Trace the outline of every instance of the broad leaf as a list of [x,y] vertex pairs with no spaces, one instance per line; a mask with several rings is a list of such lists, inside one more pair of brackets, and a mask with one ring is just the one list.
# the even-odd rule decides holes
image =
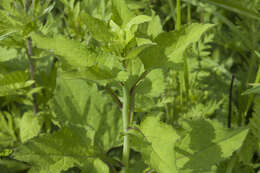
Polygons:
[[167,58],[163,50],[159,46],[155,45],[154,45],[147,48],[139,54],[139,56],[141,60],[144,65],[145,69],[147,70],[155,68],[159,68],[165,66],[167,61]]
[[[158,118],[154,117],[148,117],[141,123],[140,128],[140,130],[144,136],[143,141],[141,136],[137,138],[133,136],[133,143],[134,149],[138,150],[141,153],[145,160],[148,165],[159,173],[168,173],[177,172],[177,169],[175,163],[175,152],[174,148],[175,144],[179,137],[172,127],[159,121]],[[140,132],[136,132],[139,133],[140,135]]]
[[244,128],[236,129],[229,129],[225,128],[219,123],[215,121],[205,120],[200,120],[188,121],[187,124],[188,131],[186,136],[181,142],[180,146],[178,146],[176,150],[179,154],[177,156],[177,164],[180,169],[188,171],[202,172],[211,171],[219,162],[224,160],[231,156],[233,152],[237,150],[241,147],[244,140],[248,133],[248,129]]
[[[89,172],[97,173],[101,173],[103,171],[109,173],[108,169],[105,164],[98,159],[96,154],[93,149],[89,135],[90,131],[82,128],[70,126],[71,127],[65,127],[56,132],[38,137],[31,140],[27,143],[18,147],[14,152],[13,156],[15,159],[29,163],[32,165],[30,173],[35,173],[39,172],[44,173],[59,173],[68,169],[72,167],[77,166],[83,169],[89,168],[88,169]],[[97,161],[100,168],[96,168]]]
[[75,125],[93,129],[93,133],[95,142],[98,147],[102,150],[106,151],[112,147],[117,145],[121,143],[121,139],[119,137],[121,129],[121,119],[120,112],[117,106],[113,101],[111,97],[103,94],[99,92],[95,84],[91,85],[87,84],[85,81],[72,79],[73,80],[66,80],[59,78],[57,82],[57,88],[55,94],[53,107],[57,115],[57,119],[63,127],[67,123]]
[[66,38],[62,36],[57,36],[53,38],[49,38],[41,35],[40,34],[32,33],[31,36],[34,42],[38,48],[45,49],[52,51],[68,64],[69,64],[75,67],[88,67],[94,65],[96,58],[97,55],[92,51],[88,49],[81,43],[74,40],[71,40]]
[[178,31],[164,32],[160,34],[155,38],[155,42],[160,46],[160,48],[164,50],[166,56],[170,58],[171,61],[174,61],[176,59],[181,58],[185,50],[193,43],[199,41],[203,33],[214,26],[213,24],[202,24],[195,23],[188,25],[184,26],[179,30]]

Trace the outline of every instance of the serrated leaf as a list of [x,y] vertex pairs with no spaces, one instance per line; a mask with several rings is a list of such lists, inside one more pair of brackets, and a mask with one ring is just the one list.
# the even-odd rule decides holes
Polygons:
[[186,137],[182,139],[180,146],[178,146],[176,150],[180,155],[177,156],[177,164],[180,169],[188,171],[203,172],[212,170],[214,166],[225,159],[231,156],[233,152],[240,148],[248,132],[248,128],[230,129],[224,128],[219,122],[207,120],[202,120],[198,120],[188,121],[188,129]]
[[[15,159],[29,163],[32,165],[31,170],[32,173],[36,172],[47,173],[51,172],[54,173],[59,173],[66,170],[71,167],[78,166],[84,168],[88,167],[88,171],[95,173],[102,173],[96,168],[95,163],[99,160],[95,153],[91,144],[91,141],[88,135],[90,132],[90,128],[87,132],[84,128],[69,126],[71,127],[65,127],[54,133],[45,135],[35,138],[24,144],[15,149],[13,156]],[[105,166],[104,162],[102,166]]]
[[42,125],[42,120],[40,116],[36,116],[32,113],[34,112],[26,112],[23,116],[20,122],[20,136],[21,140],[23,143],[32,138],[38,135],[41,129]]
[[77,41],[68,39],[62,36],[57,36],[53,38],[49,38],[36,33],[32,33],[31,36],[34,42],[38,48],[45,49],[52,51],[68,64],[69,64],[75,67],[88,67],[94,65],[96,58],[97,55],[92,51],[88,49],[81,43]]
[[11,146],[16,142],[17,138],[15,132],[14,119],[12,115],[10,113],[6,112],[0,112],[0,127],[1,125],[0,132],[0,146],[3,147],[7,147]]
[[180,58],[188,47],[191,44],[199,40],[202,34],[206,31],[214,26],[213,24],[202,24],[195,23],[188,25],[184,26],[179,30],[177,30],[169,32],[164,32],[160,34],[155,38],[155,42],[160,46],[160,48],[164,50],[166,56],[170,58],[170,60],[174,62],[174,60]]
[[102,41],[107,42],[111,40],[112,39],[112,35],[109,30],[108,25],[103,21],[93,17],[86,13],[82,13],[81,16],[81,17],[83,21],[87,26],[87,29],[95,39],[102,42]]
[[162,69],[155,69],[148,73],[148,74],[146,77],[136,89],[136,93],[142,95],[146,95],[150,97],[157,97],[161,95],[164,91],[166,89],[166,85],[165,80]]
[[[5,74],[4,76],[0,76],[0,96],[4,96],[17,95],[22,94],[20,93],[21,89],[31,86],[34,82],[34,81],[29,80],[27,81],[28,77],[29,79],[29,74],[23,71],[16,71]],[[22,93],[23,95],[23,92]]]
[[57,82],[57,88],[55,94],[53,107],[57,115],[57,120],[63,125],[68,123],[75,125],[93,129],[93,134],[95,142],[101,149],[105,151],[121,142],[120,136],[121,122],[120,112],[117,107],[116,103],[113,102],[111,98],[106,96],[99,92],[95,84],[91,85],[82,80],[65,80],[60,78]]
[[168,173],[177,172],[177,169],[175,164],[175,152],[174,148],[175,144],[179,137],[172,127],[164,123],[160,122],[158,118],[154,117],[148,117],[140,124],[140,129],[145,138],[140,143],[140,136],[137,141],[133,141],[134,148],[140,152],[148,165],[159,173]]

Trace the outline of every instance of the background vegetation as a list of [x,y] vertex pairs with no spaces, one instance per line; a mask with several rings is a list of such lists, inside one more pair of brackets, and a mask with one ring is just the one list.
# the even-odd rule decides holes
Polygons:
[[[49,0],[45,1],[37,0],[0,0],[0,157],[0,171],[4,173],[20,172],[39,173],[73,172],[101,173],[126,171],[132,173],[189,173],[212,173],[260,173],[260,167],[260,45],[260,0],[254,0],[145,0]],[[130,105],[128,112],[132,124],[123,129],[121,111],[127,101]],[[124,137],[131,137],[128,167],[122,155]],[[128,93],[135,93],[132,100],[126,100],[122,86],[134,86]],[[140,15],[131,25],[124,22]],[[164,63],[166,57],[171,60]],[[90,59],[82,61],[86,57]]]

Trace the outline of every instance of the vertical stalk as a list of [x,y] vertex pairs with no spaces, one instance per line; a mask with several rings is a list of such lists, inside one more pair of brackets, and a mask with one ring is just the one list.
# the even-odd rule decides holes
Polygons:
[[187,23],[190,24],[191,22],[191,5],[189,4],[187,4]]
[[[26,40],[27,44],[27,53],[29,62],[30,74],[30,79],[33,80],[35,79],[35,69],[32,57],[33,55],[32,41],[30,37],[29,36]],[[32,95],[33,99],[33,109],[34,115],[36,115],[38,111],[38,108],[36,100],[36,95],[34,94]],[[25,10],[28,16],[28,13],[30,5],[29,0],[26,0],[25,3]],[[35,82],[32,86],[32,88],[35,88]],[[32,4],[35,2],[32,0]]]
[[123,124],[123,130],[125,134],[124,135],[123,150],[122,161],[124,165],[123,169],[123,173],[128,173],[129,165],[130,146],[130,139],[128,134],[127,133],[128,128],[130,124],[130,117],[129,119],[130,111],[131,100],[130,97],[130,89],[125,85],[127,84],[123,85],[123,108],[122,112]]
[[178,30],[180,29],[181,25],[181,0],[176,0],[176,13],[177,11],[176,17],[177,15],[176,20],[176,24],[175,29]]

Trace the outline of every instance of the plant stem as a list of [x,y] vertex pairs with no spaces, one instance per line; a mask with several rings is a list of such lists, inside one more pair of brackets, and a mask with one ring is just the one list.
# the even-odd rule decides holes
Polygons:
[[[27,53],[29,62],[30,74],[30,80],[34,80],[35,78],[35,69],[32,57],[33,55],[32,41],[30,37],[29,36],[26,40],[27,44]],[[38,111],[38,107],[36,99],[36,97],[35,92],[33,95],[32,93],[33,101],[33,109],[34,115],[36,115]],[[29,0],[26,0],[25,5],[25,10],[28,15],[28,13],[30,5]],[[32,88],[36,88],[35,83],[32,86]],[[35,1],[32,1],[32,5],[34,2]]]
[[189,4],[187,4],[187,23],[190,24],[191,22],[191,5]]
[[122,112],[123,124],[124,140],[123,145],[123,150],[122,161],[124,165],[123,169],[123,173],[128,173],[129,165],[130,146],[130,139],[128,134],[127,133],[130,123],[130,117],[129,119],[130,111],[130,94],[130,90],[127,85],[123,85],[123,108]]
[[176,19],[177,17],[176,22],[175,29],[178,30],[180,29],[181,25],[181,0],[177,0],[176,3],[176,10],[177,14],[175,15],[177,16]]
[[233,86],[234,81],[235,77],[236,76],[232,75],[231,83],[230,83],[229,98],[229,104],[228,119],[228,128],[231,128],[231,122],[232,108],[232,100]]

